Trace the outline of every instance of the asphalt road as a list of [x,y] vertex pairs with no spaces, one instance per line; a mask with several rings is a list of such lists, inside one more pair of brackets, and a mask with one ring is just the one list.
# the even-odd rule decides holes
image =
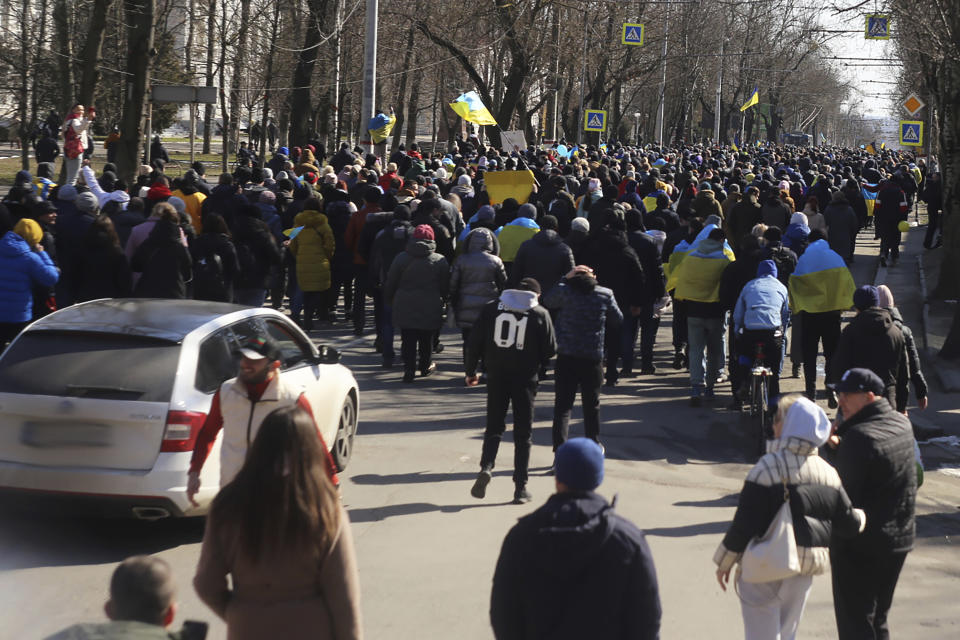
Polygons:
[[[366,637],[377,639],[436,638],[489,639],[488,606],[492,573],[503,537],[516,519],[542,503],[552,492],[550,433],[553,387],[551,379],[542,384],[536,410],[530,486],[535,502],[526,506],[510,505],[512,446],[507,436],[486,500],[477,501],[468,494],[478,468],[483,422],[484,388],[464,389],[459,366],[459,335],[447,333],[437,376],[402,386],[398,369],[384,371],[370,348],[372,337],[355,340],[342,322],[316,338],[344,346],[344,363],[354,370],[361,388],[360,433],[352,462],[341,478],[360,564]],[[669,368],[669,322],[663,324],[657,351],[658,375],[626,381],[602,397],[602,436],[609,459],[601,494],[618,497],[617,510],[645,529],[656,560],[664,612],[662,638],[741,638],[742,626],[737,595],[717,587],[711,557],[733,515],[743,478],[753,461],[751,422],[726,410],[729,386],[722,386],[715,406],[688,407],[686,377]],[[210,621],[210,639],[225,638],[225,627],[198,600],[190,586],[202,535],[202,522],[184,521],[141,522],[70,519],[6,513],[0,519],[0,638],[41,638],[76,621],[102,621],[109,576],[116,562],[133,553],[156,553],[172,564],[179,585],[177,627],[185,618]],[[960,613],[955,604],[960,575],[958,478],[929,470],[918,500],[918,540],[901,577],[890,619],[893,636],[932,639],[960,637]],[[836,637],[829,576],[817,578],[800,629],[803,638]],[[857,282],[872,276],[874,257],[857,260]],[[583,433],[578,412],[574,412],[573,434]],[[784,388],[797,391],[798,381],[790,378]]]

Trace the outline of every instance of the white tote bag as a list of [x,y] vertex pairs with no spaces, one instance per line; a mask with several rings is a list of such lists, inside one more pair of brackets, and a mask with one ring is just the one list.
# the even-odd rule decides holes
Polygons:
[[786,473],[781,471],[784,494],[784,501],[764,535],[750,540],[741,560],[741,579],[749,583],[760,583],[777,581],[799,574],[801,569],[795,538]]

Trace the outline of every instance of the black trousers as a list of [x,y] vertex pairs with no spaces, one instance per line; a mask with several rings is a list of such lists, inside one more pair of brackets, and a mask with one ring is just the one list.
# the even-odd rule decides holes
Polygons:
[[538,386],[537,378],[527,379],[519,379],[512,377],[509,373],[496,371],[488,373],[487,390],[487,420],[480,465],[484,469],[493,469],[501,440],[506,428],[505,419],[507,411],[511,403],[513,407],[514,433],[514,466],[513,481],[517,484],[527,483],[530,452],[532,444],[532,424],[535,398]]
[[401,329],[401,353],[404,360],[404,368],[406,374],[413,374],[418,367],[422,374],[431,364],[434,331],[417,329]]
[[834,382],[832,374],[832,360],[838,344],[841,332],[841,312],[837,311],[817,313],[802,312],[801,337],[803,356],[803,364],[805,383],[805,390],[809,393],[816,391],[816,380],[817,374],[816,363],[821,340],[826,363],[826,383]]
[[327,313],[327,309],[322,306],[327,296],[327,291],[303,291],[303,298],[304,327],[309,330],[312,329],[315,316],[319,313],[321,316],[326,317]]
[[939,229],[941,224],[941,211],[928,206],[928,223],[923,246],[928,249],[933,247]]
[[584,418],[584,430],[587,437],[599,442],[599,398],[603,377],[602,362],[573,356],[558,355],[556,363],[555,400],[552,434],[554,451],[568,439],[570,417],[578,389],[581,395]]
[[687,345],[688,337],[687,313],[684,302],[674,298],[672,306],[673,310],[672,323],[672,331],[673,345],[676,351]]
[[355,333],[362,332],[365,324],[366,299],[368,292],[368,287],[369,273],[367,264],[359,265],[354,263],[353,282],[352,319]]
[[779,394],[779,374],[783,353],[783,334],[778,330],[752,330],[744,329],[742,333],[737,336],[738,346],[737,350],[740,364],[739,377],[741,385],[750,381],[752,365],[755,357],[757,344],[762,344],[765,366],[772,370],[773,374],[769,380],[768,397],[773,407]]
[[887,618],[898,579],[906,557],[906,552],[881,554],[862,554],[846,550],[831,549],[830,553],[835,614],[839,640],[888,640],[890,636],[887,623]]

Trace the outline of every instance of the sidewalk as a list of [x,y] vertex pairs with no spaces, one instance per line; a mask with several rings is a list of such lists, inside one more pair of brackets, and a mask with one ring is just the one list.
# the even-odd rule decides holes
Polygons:
[[[923,411],[916,409],[911,385],[910,415],[918,441],[929,443],[923,449],[925,466],[930,470],[945,465],[954,466],[960,463],[960,447],[938,438],[953,436],[960,439],[960,379],[960,366],[939,360],[936,355],[949,331],[956,305],[941,301],[927,304],[928,287],[932,288],[939,276],[940,250],[924,250],[923,241],[926,230],[925,208],[921,206],[920,226],[911,229],[904,237],[899,264],[895,267],[879,267],[879,242],[872,239],[872,231],[862,233],[858,239],[857,262],[876,270],[873,280],[875,285],[885,284],[893,291],[895,302],[907,325],[911,328],[921,355],[923,370],[929,389],[929,407]],[[857,284],[869,281],[867,273],[853,271]]]

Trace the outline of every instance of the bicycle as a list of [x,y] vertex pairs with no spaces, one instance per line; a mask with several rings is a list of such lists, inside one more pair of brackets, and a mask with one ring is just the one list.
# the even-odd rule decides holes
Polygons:
[[747,396],[745,400],[748,407],[750,417],[755,418],[759,415],[760,422],[758,432],[757,446],[758,454],[762,456],[766,451],[766,444],[771,427],[771,417],[769,409],[769,379],[773,375],[773,371],[765,365],[764,342],[756,342],[754,349],[754,358],[751,370],[750,384],[747,388]]

